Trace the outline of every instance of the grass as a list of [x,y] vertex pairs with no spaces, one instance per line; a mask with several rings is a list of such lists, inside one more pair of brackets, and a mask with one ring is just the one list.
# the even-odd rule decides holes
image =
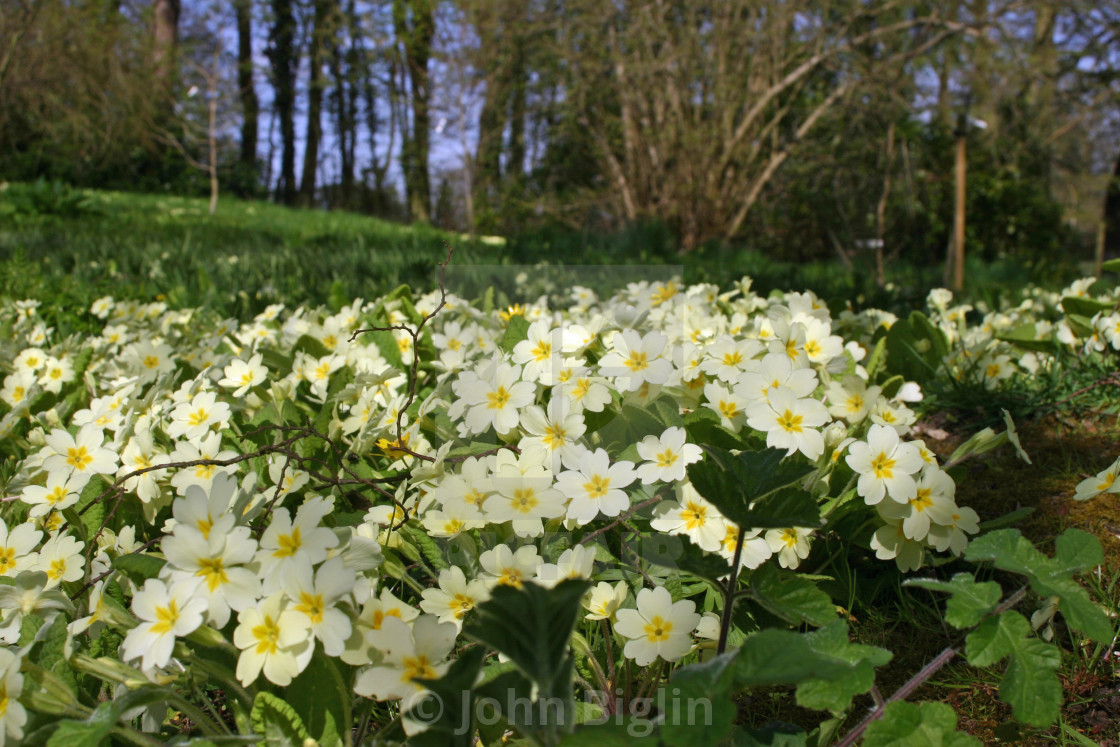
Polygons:
[[[223,198],[211,217],[204,199],[61,188],[57,185],[0,185],[0,284],[12,297],[61,297],[70,308],[84,308],[101,295],[151,300],[158,297],[177,307],[204,305],[242,319],[275,302],[322,304],[335,299],[372,298],[405,283],[422,290],[436,286],[435,268],[446,254],[445,241],[454,248],[455,279],[473,290],[496,280],[503,284],[512,300],[520,289],[527,297],[549,288],[535,281],[551,280],[557,288],[577,283],[594,287],[643,278],[657,280],[679,271],[687,282],[713,282],[723,287],[747,274],[754,279],[754,290],[765,295],[773,290],[813,290],[838,310],[848,303],[904,312],[921,304],[928,290],[941,284],[941,267],[891,262],[885,289],[875,286],[867,257],[850,271],[831,261],[787,262],[741,248],[709,246],[683,257],[674,253],[672,236],[658,224],[641,224],[615,234],[597,235],[575,232],[536,232],[491,245],[424,226],[406,226],[352,213],[293,209],[266,203]],[[1006,263],[992,266],[970,265],[967,277],[986,295],[1009,293],[1030,278],[1029,267]],[[1075,271],[1065,266],[1047,276],[1055,285]],[[518,267],[550,264],[547,274],[531,268],[519,279]],[[603,264],[616,267],[610,274],[602,271]]]

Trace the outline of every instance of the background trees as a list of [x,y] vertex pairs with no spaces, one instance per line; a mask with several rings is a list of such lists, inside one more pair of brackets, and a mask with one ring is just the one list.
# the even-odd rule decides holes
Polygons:
[[127,0],[0,0],[0,174],[9,179],[60,178],[79,184],[190,191],[200,184],[189,162],[206,154],[177,153],[159,133],[182,131],[205,110],[183,103],[218,34],[224,48],[218,139],[219,178],[242,195],[262,191],[287,204],[357,209],[402,218],[507,234],[545,227],[606,230],[653,220],[665,225],[683,252],[710,242],[740,243],[785,256],[859,258],[860,246],[880,246],[880,263],[896,255],[937,262],[946,250],[951,219],[953,129],[960,114],[986,125],[969,129],[968,244],[982,256],[1035,258],[1070,246],[1116,243],[1116,199],[1104,199],[1120,153],[1117,33],[1120,13],[1118,0],[956,0],[952,2],[829,0],[687,2],[678,0]]

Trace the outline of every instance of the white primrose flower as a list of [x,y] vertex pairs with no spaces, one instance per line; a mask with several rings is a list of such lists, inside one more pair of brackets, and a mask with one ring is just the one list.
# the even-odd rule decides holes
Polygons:
[[886,496],[900,503],[905,503],[916,497],[917,489],[913,475],[923,467],[924,462],[918,449],[914,444],[901,442],[898,433],[891,427],[880,425],[872,425],[868,433],[868,442],[857,441],[849,445],[845,461],[859,476],[857,491],[869,505],[876,505]]
[[881,393],[881,386],[869,386],[861,377],[852,375],[844,377],[842,382],[833,380],[828,387],[827,398],[830,403],[829,411],[833,417],[840,418],[851,424],[858,423],[864,419],[878,400]]
[[[747,532],[742,539],[743,547],[740,553],[740,568],[756,569],[772,556],[774,551],[760,529],[754,529]],[[734,556],[740,541],[740,531],[737,525],[732,522],[725,522],[726,532],[719,552],[730,564],[734,562]]]
[[600,515],[611,517],[617,516],[630,506],[630,499],[624,489],[638,478],[633,463],[628,461],[620,461],[612,464],[606,451],[600,448],[593,451],[586,451],[580,456],[577,469],[564,472],[558,476],[556,484],[559,491],[569,498],[567,517],[582,527]]
[[231,396],[242,397],[250,389],[261,384],[266,380],[268,371],[262,362],[262,355],[258,353],[246,361],[239,359],[232,360],[223,370],[224,377],[218,382],[219,386],[234,389]]
[[770,390],[768,400],[756,402],[749,407],[747,423],[751,428],[767,434],[767,447],[787,449],[787,456],[799,451],[810,460],[815,461],[824,453],[824,440],[819,428],[830,420],[829,413],[821,402],[808,398],[798,398],[792,390],[781,385]]
[[543,561],[538,554],[537,546],[525,545],[514,551],[508,545],[501,544],[479,555],[479,564],[484,571],[478,578],[492,585],[506,585],[520,589],[524,581],[534,579]]
[[282,687],[290,684],[293,678],[305,669],[315,650],[307,616],[295,609],[282,592],[278,592],[259,603],[240,612],[238,616],[239,624],[233,635],[234,644],[241,650],[236,670],[236,677],[246,687],[255,682],[262,672],[267,680]]
[[63,429],[55,428],[45,438],[46,445],[38,454],[43,460],[43,468],[49,472],[76,472],[88,477],[97,474],[111,475],[117,470],[118,458],[117,453],[103,446],[104,432],[90,423],[81,427],[76,436],[72,436]]
[[205,535],[196,528],[184,523],[178,524],[173,534],[162,539],[161,547],[168,562],[160,573],[172,581],[192,578],[197,585],[196,596],[206,602],[207,618],[216,628],[222,628],[228,623],[232,610],[241,611],[256,603],[261,593],[261,585],[256,573],[243,566],[251,561],[257,548],[249,527],[233,527],[233,516],[225,515],[209,528]]
[[460,426],[465,429],[464,435],[481,433],[492,427],[499,434],[509,433],[518,427],[520,420],[520,410],[534,401],[536,388],[532,382],[520,380],[521,367],[496,359],[478,371],[465,371],[452,384],[452,390],[458,398],[449,410],[449,414],[454,420],[467,410]]
[[352,626],[349,618],[337,605],[348,602],[356,580],[354,571],[346,567],[341,557],[336,556],[327,560],[313,573],[311,562],[301,555],[301,560],[293,565],[284,581],[284,589],[293,604],[293,609],[308,619],[310,630],[321,643],[326,655],[337,657],[343,652],[347,640],[351,634]]
[[321,497],[310,498],[299,508],[293,521],[285,507],[273,511],[271,522],[261,537],[260,546],[255,558],[259,566],[259,574],[263,581],[264,593],[269,594],[281,588],[282,581],[299,561],[296,556],[303,553],[312,564],[317,564],[326,559],[328,551],[339,544],[339,537],[328,528],[319,526],[322,518],[332,511],[332,505],[328,499]]
[[801,561],[808,556],[810,549],[810,539],[814,529],[803,527],[791,527],[783,529],[770,529],[765,534],[765,540],[773,553],[777,553],[779,557],[779,564],[785,568],[797,568]]
[[527,331],[527,338],[517,343],[512,352],[512,362],[523,365],[522,379],[531,382],[539,382],[546,386],[552,385],[554,378],[554,369],[559,368],[562,346],[562,330],[552,329],[548,320],[539,320],[531,323]]
[[1096,475],[1081,481],[1076,487],[1074,499],[1080,501],[1089,499],[1105,493],[1120,493],[1120,457],[1113,464]]
[[588,620],[609,620],[613,618],[616,612],[625,602],[628,595],[629,587],[625,581],[619,581],[614,586],[605,582],[600,582],[588,592],[582,602],[582,606],[588,611],[584,618]]
[[637,451],[644,461],[635,471],[642,483],[647,485],[659,481],[669,483],[681,481],[685,479],[687,465],[700,460],[702,456],[702,450],[698,445],[686,443],[687,435],[683,427],[669,427],[660,437],[647,436],[637,444]]
[[577,545],[564,551],[555,563],[544,563],[538,568],[536,582],[543,586],[550,588],[565,580],[590,579],[593,573],[596,551],[594,546]]
[[654,509],[654,517],[650,524],[651,528],[671,535],[684,534],[695,544],[707,552],[716,552],[720,547],[726,534],[725,521],[716,508],[702,497],[690,483],[682,483],[678,491],[678,499],[660,502]]
[[371,663],[381,655],[369,642],[369,632],[380,630],[386,618],[395,618],[408,622],[419,616],[420,612],[394,596],[389,589],[382,587],[379,596],[372,596],[365,601],[359,614],[353,622],[352,632],[340,657],[344,662],[353,666],[363,666]]
[[416,679],[438,679],[444,675],[450,665],[447,659],[455,644],[457,630],[454,625],[440,622],[432,615],[422,615],[414,620],[411,625],[396,617],[386,618],[380,629],[369,632],[367,636],[373,648],[381,652],[381,664],[364,670],[358,674],[354,687],[356,694],[381,701],[403,699],[402,710],[406,711],[411,704],[410,699],[425,689]]
[[166,666],[171,658],[176,638],[188,635],[201,625],[206,607],[206,600],[193,594],[199,583],[193,579],[182,580],[169,587],[161,580],[149,578],[145,582],[143,589],[136,592],[132,601],[132,611],[142,622],[128,632],[122,646],[123,657],[128,660],[142,658],[142,669],[148,671]]
[[18,572],[26,569],[37,561],[37,554],[33,552],[42,537],[42,532],[35,528],[33,524],[27,523],[18,524],[9,529],[4,520],[0,517],[0,576],[14,576]]
[[642,336],[637,330],[627,329],[614,335],[612,340],[613,350],[598,361],[600,369],[604,376],[615,377],[620,390],[632,392],[638,390],[644,384],[661,385],[667,382],[673,370],[673,365],[670,359],[663,357],[669,339],[659,331],[651,331]]
[[24,737],[23,729],[27,721],[27,713],[19,699],[23,689],[23,677],[21,673],[22,660],[17,652],[4,648],[0,648],[0,747],[4,744],[5,738],[20,740]]
[[627,639],[623,654],[640,666],[648,666],[658,658],[671,662],[677,661],[690,651],[692,646],[691,634],[700,622],[701,616],[695,612],[695,605],[692,601],[684,600],[674,603],[670,594],[663,586],[652,589],[641,589],[636,596],[636,609],[619,609],[616,613],[615,631]]
[[877,506],[880,515],[889,522],[901,521],[903,532],[907,538],[917,541],[923,540],[930,532],[931,524],[950,525],[958,508],[954,502],[955,486],[951,477],[936,467],[928,467],[923,470],[916,483],[916,496],[903,504],[893,501],[880,502]]
[[191,401],[180,404],[171,412],[171,420],[166,429],[168,435],[176,439],[182,437],[191,442],[199,443],[212,429],[219,430],[224,427],[231,415],[230,406],[223,402],[218,402],[214,392],[204,391],[195,395]]
[[440,571],[437,588],[430,588],[421,592],[422,600],[419,606],[426,613],[437,616],[440,622],[451,622],[458,628],[466,614],[477,605],[489,599],[490,594],[484,581],[475,579],[468,582],[462,569],[455,566]]
[[40,571],[46,574],[48,580],[45,588],[50,589],[63,582],[79,581],[85,574],[85,562],[82,555],[84,548],[83,543],[67,534],[57,534],[50,537],[40,549],[35,561],[29,568],[34,571]]
[[89,481],[91,476],[77,472],[69,474],[59,471],[48,473],[45,486],[29,485],[20,493],[20,499],[31,506],[29,517],[36,518],[44,516],[52,511],[61,511],[76,504],[82,490]]
[[50,581],[45,573],[35,570],[18,572],[12,585],[0,585],[0,641],[14,646],[20,638],[22,623],[25,617],[34,614],[41,618],[44,626],[49,626],[60,611],[73,612],[74,608],[67,596],[59,589],[50,587]]

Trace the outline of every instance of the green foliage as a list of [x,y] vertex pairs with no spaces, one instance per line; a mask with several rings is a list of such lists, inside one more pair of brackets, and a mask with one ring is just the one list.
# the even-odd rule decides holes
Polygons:
[[294,708],[284,700],[268,692],[262,691],[257,693],[250,716],[251,723],[255,733],[261,736],[268,747],[301,747],[310,735],[302,720]]
[[1001,683],[1000,698],[1012,706],[1016,718],[1026,723],[1038,726],[1047,726],[1057,718],[1062,700],[1062,689],[1055,672],[1060,664],[1060,653],[1056,647],[1031,636],[1030,623],[1021,615],[1012,611],[1006,611],[997,616],[986,618],[966,639],[965,655],[974,666],[989,666],[1011,657]]
[[795,460],[784,461],[785,452],[775,449],[733,455],[730,451],[706,445],[704,459],[689,465],[687,469],[690,481],[700,494],[718,508],[722,515],[743,527],[762,528],[812,527],[820,524],[820,514],[816,503],[808,493],[792,487],[813,472],[813,468]]
[[982,743],[974,737],[955,731],[958,717],[947,704],[926,702],[917,704],[900,701],[887,704],[883,718],[869,725],[862,743],[865,747],[979,747]]

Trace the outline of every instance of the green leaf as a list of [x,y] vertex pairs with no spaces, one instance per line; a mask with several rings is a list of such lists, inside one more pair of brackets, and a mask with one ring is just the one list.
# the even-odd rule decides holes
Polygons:
[[132,553],[113,558],[111,562],[112,567],[123,572],[135,583],[142,585],[146,579],[157,577],[160,571],[166,563],[165,559],[141,553]]
[[[1047,558],[1016,530],[1004,529],[989,533],[973,540],[966,549],[965,558],[974,561],[990,561],[998,568],[1026,576],[1035,592],[1044,597],[1055,596],[1060,597],[1059,608],[1070,626],[1099,642],[1110,641],[1114,634],[1113,627],[1104,612],[1092,602],[1087,593],[1070,575],[1072,569],[1096,566],[1094,560],[1102,557],[1103,552],[1096,537],[1080,530],[1067,530],[1057,540],[1059,556],[1054,559]],[[1091,561],[1089,566],[1080,565]]]
[[740,726],[733,731],[729,743],[734,747],[808,747],[808,735],[796,727],[786,724],[778,724],[773,726],[768,725],[760,729],[750,729]]
[[885,337],[886,343],[887,365],[892,373],[903,375],[906,379],[922,383],[934,377],[941,368],[943,359],[948,351],[948,345],[944,335],[925,315],[918,311],[913,311],[907,319],[896,321],[890,328]]
[[302,747],[305,740],[311,738],[309,732],[297,713],[286,701],[268,692],[261,691],[256,694],[250,716],[250,720],[255,733],[263,736],[265,744],[269,747]]
[[1110,311],[1112,307],[1112,303],[1104,303],[1088,298],[1073,296],[1067,296],[1062,298],[1061,305],[1063,310],[1070,315],[1078,315],[1090,319],[1098,313]]
[[471,692],[487,652],[483,646],[475,646],[462,654],[449,668],[444,676],[435,680],[417,680],[428,688],[427,703],[420,702],[410,710],[408,715],[427,726],[425,731],[409,739],[409,745],[440,747],[471,747],[474,738],[472,696]]
[[43,668],[57,676],[59,680],[69,686],[72,691],[77,692],[78,686],[76,676],[71,668],[65,651],[68,634],[67,627],[68,621],[64,615],[57,615],[51,625],[38,653],[38,662]]
[[742,449],[744,444],[739,436],[724,428],[720,423],[719,416],[709,408],[702,408],[687,414],[684,418],[684,426],[690,443],[709,445],[725,449]]
[[882,718],[872,723],[866,730],[862,743],[863,747],[981,747],[982,743],[975,737],[956,731],[957,717],[952,708],[944,703],[926,702],[916,704],[897,700],[887,705]]
[[1114,259],[1102,263],[1101,267],[1102,271],[1113,272],[1120,273],[1120,258]]
[[285,696],[309,733],[321,742],[326,734],[333,729],[337,735],[338,724],[346,725],[351,723],[350,707],[352,695],[346,683],[350,679],[349,674],[344,678],[338,668],[343,663],[331,657],[314,655],[305,670],[295,677],[285,691]]
[[532,582],[524,584],[520,590],[506,585],[495,588],[489,600],[476,607],[464,631],[469,638],[484,643],[509,657],[527,677],[537,684],[541,698],[570,698],[573,661],[568,643],[581,610],[580,601],[590,585],[588,581],[568,579],[549,590]]
[[419,549],[425,560],[437,571],[449,568],[444,552],[436,542],[427,532],[420,528],[405,523],[399,530],[405,539]]
[[681,535],[670,535],[654,532],[642,536],[636,550],[643,560],[662,567],[686,572],[715,583],[731,573],[730,565],[725,558],[713,553],[707,553]]
[[693,486],[727,518],[744,528],[782,528],[794,526],[818,526],[820,522],[819,510],[813,498],[803,491],[789,487],[807,477],[814,468],[794,460],[784,461],[785,451],[770,449],[733,455],[729,451],[713,446],[704,446],[704,459],[688,466],[687,471]]
[[971,628],[980,623],[981,619],[995,608],[1002,597],[1002,590],[997,582],[976,582],[972,574],[966,573],[957,573],[950,582],[927,579],[911,579],[904,581],[904,585],[918,587],[948,593],[952,595],[946,605],[945,620],[958,629]]
[[1000,687],[1000,698],[1012,706],[1016,718],[1031,725],[1040,727],[1048,725],[1057,718],[1062,700],[1061,685],[1054,671],[1060,666],[1060,651],[1054,646],[1031,636],[1031,625],[1020,613],[1006,611],[998,616],[986,618],[966,639],[965,652],[968,661],[975,666],[991,666],[1006,657],[1011,657]]
[[508,354],[512,353],[515,346],[520,342],[527,339],[530,324],[526,318],[520,314],[516,314],[511,316],[501,339],[500,344],[501,349]]
[[793,624],[809,623],[816,626],[824,625],[835,620],[837,615],[835,607],[827,594],[819,589],[813,581],[767,562],[750,575],[750,589],[752,598],[767,610]]
[[331,355],[331,351],[319,340],[309,335],[305,334],[300,336],[292,347],[291,352],[293,356],[298,352],[302,352],[314,358],[319,359]]
[[685,747],[708,747],[719,742],[730,732],[737,714],[737,709],[732,698],[735,679],[735,654],[725,654],[703,662],[678,669],[673,675],[669,684],[661,688],[655,698],[655,703],[664,707],[661,731],[662,743]]
[[831,677],[814,677],[800,684],[797,689],[796,696],[797,703],[803,707],[819,710],[842,711],[850,707],[853,696],[869,691],[874,684],[875,667],[885,665],[893,656],[888,650],[862,644],[854,644],[849,640],[847,624],[839,620],[805,636],[813,652],[820,657],[847,662],[851,669]]

